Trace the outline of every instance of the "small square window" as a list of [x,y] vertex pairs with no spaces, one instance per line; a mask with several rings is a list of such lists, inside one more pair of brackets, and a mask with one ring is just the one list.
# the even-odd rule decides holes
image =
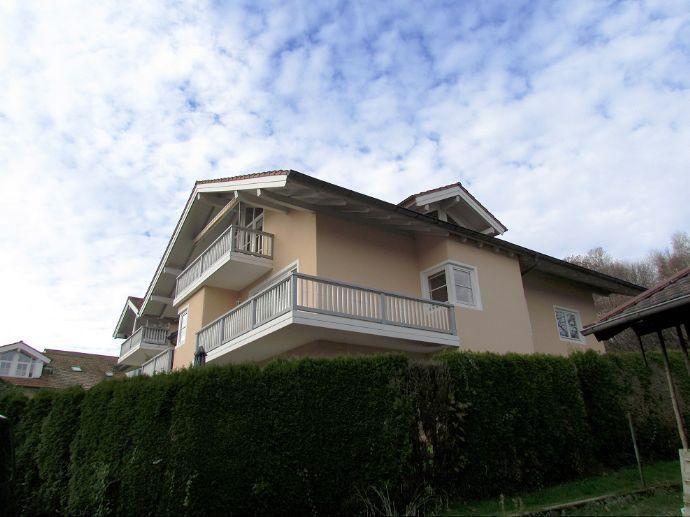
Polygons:
[[449,302],[462,306],[481,310],[477,272],[474,267],[450,262],[426,272],[423,276],[426,284],[423,288],[423,292],[431,299],[436,301]]
[[555,307],[554,312],[559,336],[560,340],[583,343],[584,342],[584,338],[580,332],[581,328],[580,316],[578,311],[557,307]]
[[75,372],[81,372],[83,371],[81,367],[77,365],[73,366],[71,366],[71,370]]

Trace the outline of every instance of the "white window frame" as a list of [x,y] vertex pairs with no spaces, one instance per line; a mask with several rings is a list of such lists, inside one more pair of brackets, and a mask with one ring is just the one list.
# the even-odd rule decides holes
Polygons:
[[[583,329],[580,313],[578,310],[562,306],[554,305],[553,308],[553,312],[556,332],[560,340],[565,342],[581,344],[585,344],[586,342],[585,338],[582,334],[582,327]],[[575,338],[565,337],[561,336],[558,324],[557,311],[563,311],[568,312],[574,314],[576,320],[576,324],[579,336],[579,338]]]
[[[3,362],[10,362],[8,373],[1,375],[4,377],[27,378],[37,378],[41,376],[42,370],[42,361],[33,356],[20,348],[17,348],[12,350],[8,350],[2,353],[6,353],[8,352],[12,354],[12,359],[8,361],[4,358]],[[25,374],[21,375],[18,374],[18,369],[20,364],[23,365],[27,365]],[[29,362],[19,361],[20,354],[23,354],[29,357]]]
[[[427,299],[431,299],[428,278],[444,270],[446,278],[446,283],[448,294],[448,302],[455,306],[475,310],[483,310],[478,273],[476,266],[451,260],[443,262],[421,272],[421,283],[423,296]],[[455,287],[454,274],[454,269],[464,270],[470,274],[472,292],[474,299],[474,304],[469,304],[458,300]]]
[[[178,314],[178,321],[177,338],[175,348],[178,348],[186,344],[186,337],[188,325],[188,320],[189,316],[188,311],[188,305]],[[181,324],[183,316],[185,317],[185,323],[183,330]]]

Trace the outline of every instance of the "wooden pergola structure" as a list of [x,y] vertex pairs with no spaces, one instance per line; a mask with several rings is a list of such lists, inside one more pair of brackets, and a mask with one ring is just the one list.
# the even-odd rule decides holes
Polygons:
[[[627,329],[631,329],[635,332],[643,358],[647,362],[643,338],[655,334],[661,348],[665,372],[679,436],[682,446],[680,453],[681,469],[683,476],[684,509],[690,509],[690,455],[687,434],[668,357],[666,339],[669,333],[674,333],[682,353],[687,371],[690,376],[690,359],[688,355],[688,343],[683,331],[690,337],[690,266],[666,280],[658,284],[606,314],[595,323],[584,328],[582,334],[594,334],[599,341],[608,339]],[[663,331],[667,332],[666,338]]]

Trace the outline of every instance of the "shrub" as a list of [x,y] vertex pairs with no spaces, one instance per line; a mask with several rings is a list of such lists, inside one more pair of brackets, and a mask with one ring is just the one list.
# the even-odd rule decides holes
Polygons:
[[[327,513],[377,512],[384,508],[419,512],[435,508],[443,497],[482,498],[545,486],[599,470],[634,462],[625,413],[633,414],[641,449],[647,458],[676,457],[678,440],[659,355],[649,354],[649,369],[636,354],[577,354],[571,357],[446,353],[433,361],[417,362],[397,355],[321,360],[275,361],[266,365],[211,366],[163,375],[105,382],[85,393],[78,389],[26,397],[14,390],[0,389],[0,410],[14,418],[18,469],[12,501],[20,501],[22,508],[3,507],[4,513],[92,515]],[[681,402],[690,401],[690,377],[679,353],[670,354]]]
[[465,420],[463,424],[465,437],[464,452],[465,459],[455,478],[456,493],[466,498],[482,498],[524,489],[534,488],[576,477],[586,471],[592,460],[583,399],[580,393],[575,369],[569,359],[539,355],[512,355],[502,356],[485,353],[448,353],[440,356],[450,369],[457,400],[467,403]]

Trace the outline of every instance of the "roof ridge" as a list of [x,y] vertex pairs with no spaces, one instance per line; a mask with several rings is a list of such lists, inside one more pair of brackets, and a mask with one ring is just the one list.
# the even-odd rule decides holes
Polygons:
[[597,324],[605,321],[629,308],[643,300],[648,298],[665,288],[671,285],[690,273],[690,265],[671,276],[659,282],[647,290],[610,311],[597,320]]
[[88,356],[94,356],[106,358],[118,359],[118,357],[116,356],[104,354],[99,354],[87,352],[73,351],[68,350],[50,349],[46,348],[42,353],[53,353],[73,355]]
[[233,181],[237,180],[254,178],[270,176],[278,176],[287,175],[292,171],[288,169],[275,169],[277,170],[272,170],[252,173],[248,173],[229,177],[215,178],[203,180],[197,180],[194,185],[203,184],[216,182],[223,181]]

